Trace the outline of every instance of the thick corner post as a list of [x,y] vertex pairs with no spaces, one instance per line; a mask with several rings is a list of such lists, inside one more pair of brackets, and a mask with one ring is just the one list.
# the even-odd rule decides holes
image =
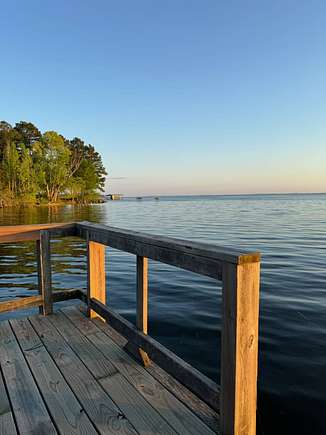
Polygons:
[[[136,302],[137,310],[136,321],[136,325],[139,330],[145,334],[149,333],[148,332],[148,258],[141,256],[137,256],[137,283]],[[146,352],[139,348],[140,355],[145,366],[147,366],[150,364],[150,360]]]
[[87,236],[87,286],[88,308],[88,316],[92,318],[98,317],[102,318],[94,311],[89,308],[89,300],[92,298],[96,299],[102,303],[106,305],[106,287],[105,264],[105,246],[99,243],[92,241]]
[[51,263],[50,242],[50,236],[49,231],[41,230],[40,233],[40,239],[36,241],[37,262],[38,274],[38,280],[39,294],[42,295],[42,305],[40,308],[40,313],[44,315],[50,314],[53,312],[52,289]]
[[221,429],[222,435],[256,435],[257,382],[258,360],[258,328],[259,304],[260,262],[240,262],[240,264],[224,263],[223,268],[223,309],[222,332],[221,365],[221,400],[220,405]]

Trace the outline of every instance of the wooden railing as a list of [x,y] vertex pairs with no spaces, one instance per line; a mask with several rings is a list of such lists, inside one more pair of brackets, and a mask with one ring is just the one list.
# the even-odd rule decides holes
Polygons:
[[[188,241],[124,230],[87,222],[72,224],[0,227],[0,243],[4,242],[36,240],[38,264],[39,288],[40,295],[0,303],[0,311],[39,305],[44,315],[50,314],[56,301],[74,298],[79,298],[87,304],[89,314],[92,318],[98,316],[105,320],[128,340],[131,348],[138,349],[145,365],[153,361],[173,376],[203,400],[220,413],[220,425],[222,434],[251,435],[256,433],[257,358],[258,352],[258,331],[260,254],[223,248],[213,245]],[[148,291],[147,280],[148,258],[207,276],[222,281],[222,298],[223,302],[221,344],[221,385],[219,386],[152,338],[147,335],[148,311]],[[137,255],[137,310],[136,325],[133,325],[106,305],[105,264],[105,245]],[[51,277],[50,237],[77,236],[87,240],[87,261],[88,277],[87,294],[79,290],[52,292]]]

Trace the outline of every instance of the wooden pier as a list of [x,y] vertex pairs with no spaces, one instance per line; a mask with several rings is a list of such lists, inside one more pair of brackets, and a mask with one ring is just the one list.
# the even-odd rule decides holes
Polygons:
[[[0,321],[0,434],[193,434],[254,435],[256,431],[256,410],[260,255],[204,244],[135,232],[86,222],[76,223],[0,227],[0,243],[14,243],[35,240],[38,269],[39,295],[0,302],[0,312],[39,306],[39,313],[27,317]],[[221,385],[216,384],[148,335],[148,287],[147,282],[148,258],[198,273],[222,281],[223,308],[221,331]],[[105,245],[136,255],[137,269],[137,320],[135,326],[112,310],[106,302],[105,263]],[[73,236],[87,240],[88,293],[76,289],[52,292],[50,238]],[[57,307],[56,302],[78,298],[83,304],[77,304]]]

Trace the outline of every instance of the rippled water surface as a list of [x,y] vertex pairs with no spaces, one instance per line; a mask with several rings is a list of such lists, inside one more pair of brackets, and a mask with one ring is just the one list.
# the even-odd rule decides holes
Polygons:
[[[113,226],[249,249],[262,251],[262,277],[260,307],[260,340],[258,424],[260,434],[326,434],[326,388],[326,195],[268,195],[260,196],[181,197],[137,200],[112,201],[105,204],[79,207],[39,207],[15,209],[0,209],[0,225],[87,220],[109,224]],[[218,380],[221,308],[221,290],[215,281],[154,262],[150,262],[149,285],[149,332],[172,350],[214,379]],[[36,278],[34,242],[0,245],[0,300],[36,293]],[[135,257],[109,248],[107,254],[107,279],[108,303],[129,319],[135,321]],[[52,241],[53,273],[54,288],[86,288],[85,267],[85,242],[75,239],[65,239]]]

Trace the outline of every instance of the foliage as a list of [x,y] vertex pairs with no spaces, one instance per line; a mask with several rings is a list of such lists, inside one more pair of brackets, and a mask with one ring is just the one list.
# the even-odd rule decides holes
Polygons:
[[36,126],[29,122],[20,121],[13,127],[5,121],[0,121],[0,205],[19,202],[44,202],[55,203],[61,199],[68,199],[78,202],[87,202],[94,201],[99,196],[98,192],[104,189],[106,171],[103,165],[101,157],[92,145],[87,145],[78,137],[68,140],[55,131],[47,131],[42,134]]

